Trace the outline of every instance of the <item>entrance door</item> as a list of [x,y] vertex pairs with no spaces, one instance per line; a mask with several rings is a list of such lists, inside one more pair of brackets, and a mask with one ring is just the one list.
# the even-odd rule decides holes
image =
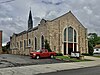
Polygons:
[[66,55],[66,43],[64,41],[64,55]]
[[68,43],[68,54],[71,55],[71,53],[73,50],[73,43]]
[[77,45],[76,42],[75,44],[74,42],[74,52],[77,52],[77,47],[76,49]]

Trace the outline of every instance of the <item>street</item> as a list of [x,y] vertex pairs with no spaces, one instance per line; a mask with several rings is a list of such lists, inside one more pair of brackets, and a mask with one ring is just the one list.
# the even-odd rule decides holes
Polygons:
[[97,67],[92,67],[79,69],[75,69],[71,70],[61,71],[49,73],[41,74],[36,74],[39,75],[100,75],[100,66],[95,66]]
[[64,63],[64,61],[62,61],[54,59],[47,58],[41,59],[33,59],[29,56],[19,55],[5,54],[1,54],[0,57],[0,68],[14,67],[22,66],[33,65],[46,64],[59,63]]

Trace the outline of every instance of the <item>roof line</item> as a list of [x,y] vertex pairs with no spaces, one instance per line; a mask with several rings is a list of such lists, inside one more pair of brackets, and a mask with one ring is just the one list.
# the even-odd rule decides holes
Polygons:
[[70,11],[66,13],[52,20],[46,20],[51,22],[58,19],[70,13],[74,16],[77,21],[82,25],[80,26],[83,26],[85,28],[82,23],[77,19],[79,18],[76,18],[76,16],[71,12],[73,11]]
[[51,22],[60,18],[61,17],[62,17],[67,14],[71,12],[71,11],[68,12],[52,20],[48,20],[48,21],[52,21]]

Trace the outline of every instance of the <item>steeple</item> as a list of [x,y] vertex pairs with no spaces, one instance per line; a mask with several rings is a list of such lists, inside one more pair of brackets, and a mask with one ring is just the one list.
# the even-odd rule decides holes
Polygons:
[[32,16],[31,9],[30,9],[28,21],[28,30],[32,29],[33,27],[33,23]]

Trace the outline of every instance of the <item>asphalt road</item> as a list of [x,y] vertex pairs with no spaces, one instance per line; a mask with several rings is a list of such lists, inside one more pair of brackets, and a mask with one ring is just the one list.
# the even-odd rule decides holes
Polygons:
[[51,73],[39,74],[36,75],[100,75],[100,66],[95,66],[97,67],[91,67],[87,68],[77,69],[72,70],[60,71]]
[[62,61],[54,59],[47,58],[41,59],[33,59],[29,56],[18,55],[6,54],[0,54],[0,68],[13,67],[24,66],[28,65],[32,65],[45,64],[59,63],[64,63],[66,62]]

